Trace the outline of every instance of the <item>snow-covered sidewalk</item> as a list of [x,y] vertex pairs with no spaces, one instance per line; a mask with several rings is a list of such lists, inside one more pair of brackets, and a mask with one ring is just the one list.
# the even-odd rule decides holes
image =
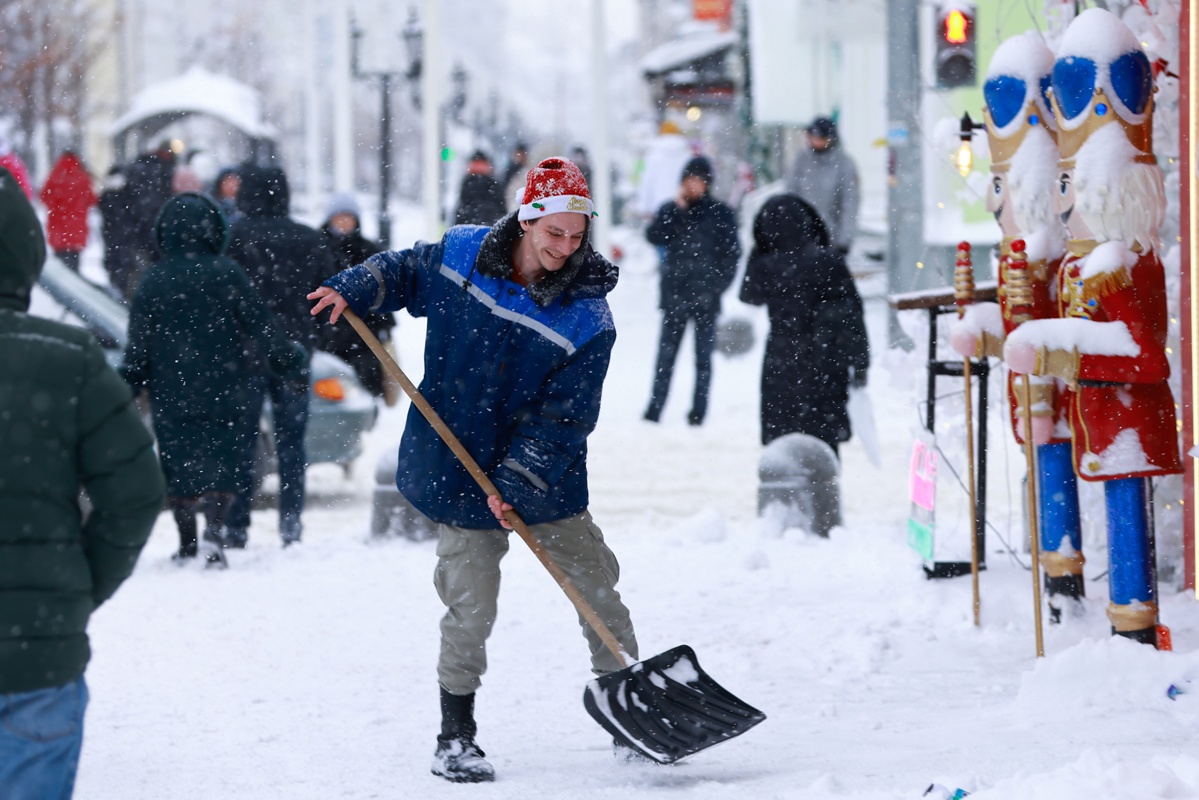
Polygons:
[[[618,765],[611,759],[609,738],[584,712],[581,697],[589,666],[573,608],[519,541],[506,561],[500,615],[489,649],[491,665],[478,699],[479,740],[500,775],[495,784],[466,787],[444,783],[427,772],[439,724],[435,665],[441,607],[433,589],[434,543],[368,539],[369,501],[374,458],[397,444],[407,406],[385,410],[350,481],[334,468],[313,468],[303,545],[280,550],[274,509],[256,510],[249,550],[231,553],[226,573],[172,565],[175,526],[164,513],[131,581],[92,620],[94,658],[87,675],[92,692],[77,798],[552,798],[919,798],[931,781],[967,789],[980,798],[1131,799],[1199,797],[1199,606],[1191,596],[1166,593],[1162,606],[1177,652],[1163,653],[1108,636],[1105,581],[1089,582],[1085,616],[1046,630],[1046,660],[1034,658],[1030,574],[988,539],[988,569],[982,576],[983,626],[972,627],[969,579],[927,582],[906,542],[906,475],[915,400],[904,372],[913,361],[879,354],[871,380],[885,464],[872,468],[857,442],[843,448],[845,527],[823,541],[793,530],[774,538],[755,519],[760,338],[750,356],[717,361],[710,421],[698,430],[684,424],[693,371],[685,348],[662,425],[642,422],[657,338],[656,285],[648,252],[631,245],[621,282],[612,298],[619,334],[599,428],[591,439],[592,511],[622,564],[621,590],[633,615],[644,656],[689,643],[713,678],[769,715],[765,723],[741,737],[669,767]],[[401,364],[419,376],[421,323],[401,317]],[[884,341],[882,301],[871,300],[869,314],[874,345]],[[1104,554],[1091,553],[1088,578],[1103,571]],[[1008,497],[995,493],[996,519]],[[1169,699],[1171,683],[1188,692]]]

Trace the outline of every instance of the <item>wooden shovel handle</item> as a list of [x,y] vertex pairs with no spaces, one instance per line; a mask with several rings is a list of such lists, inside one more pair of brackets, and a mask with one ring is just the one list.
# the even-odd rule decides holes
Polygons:
[[[420,412],[449,447],[488,496],[501,496],[498,489],[419,391],[368,327],[351,309],[347,308],[341,313],[378,359],[391,377],[395,379]],[[543,545],[532,533],[515,510],[507,510],[504,516],[553,577],[580,613],[612,653],[623,666],[628,666],[632,661],[616,638]]]

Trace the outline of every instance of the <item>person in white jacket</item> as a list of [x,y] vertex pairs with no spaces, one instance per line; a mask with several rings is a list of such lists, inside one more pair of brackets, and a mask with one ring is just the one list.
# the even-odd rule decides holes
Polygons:
[[661,123],[659,134],[647,146],[643,161],[644,165],[634,200],[634,208],[641,217],[648,221],[664,203],[674,200],[679,190],[679,180],[684,167],[695,154],[687,140],[681,133],[676,124],[670,121]]

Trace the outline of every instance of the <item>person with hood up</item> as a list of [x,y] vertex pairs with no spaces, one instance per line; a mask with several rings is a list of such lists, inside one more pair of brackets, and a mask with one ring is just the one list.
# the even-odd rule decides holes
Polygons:
[[796,196],[784,193],[767,201],[754,219],[754,242],[740,292],[740,300],[752,305],[767,305],[770,322],[761,378],[761,438],[764,445],[788,433],[804,433],[825,441],[836,453],[840,443],[850,439],[850,423],[847,411],[849,385],[866,386],[869,350],[861,300],[840,249],[830,246],[829,233],[814,208]]
[[[290,192],[286,175],[280,167],[243,167],[237,203],[246,217],[232,226],[228,255],[240,264],[289,339],[301,343],[310,358],[316,344],[316,327],[303,298],[333,272],[333,262],[322,233],[289,218]],[[307,423],[309,396],[309,372],[306,359],[302,376],[288,381],[270,372],[260,358],[250,382],[244,424],[256,432],[266,397],[270,396],[279,476],[279,531],[284,547],[301,540],[307,460],[304,440]],[[243,549],[247,540],[254,489],[256,445],[248,439],[243,456],[238,496],[228,518],[226,546]]]
[[[334,265],[333,271],[323,277],[327,277],[362,263],[381,250],[379,245],[363,236],[360,226],[360,211],[356,198],[351,193],[335,193],[328,204],[325,222],[320,231],[325,234]],[[389,399],[388,405],[393,405],[396,399],[385,380],[381,364],[354,330],[346,325],[338,326],[324,325],[318,327],[318,348],[336,355],[352,367],[366,389],[374,396]],[[396,323],[393,314],[367,314],[362,318],[368,327],[381,341],[388,342]]]
[[709,191],[713,176],[711,163],[705,156],[695,156],[684,166],[675,199],[662,204],[645,232],[647,240],[662,250],[659,307],[663,315],[657,361],[651,399],[644,418],[657,423],[665,405],[681,340],[690,321],[694,323],[696,355],[696,379],[688,423],[694,426],[702,425],[707,411],[717,324],[723,294],[733,282],[740,253],[735,214],[727,205],[711,197]]
[[455,224],[474,224],[490,226],[504,216],[506,209],[506,199],[503,194],[503,188],[493,176],[493,165],[488,156],[481,150],[477,150],[472,155],[467,165],[467,173],[462,181],[455,216]]
[[[420,242],[405,251],[384,253],[336,276],[311,295],[314,315],[329,307],[334,324],[347,306],[359,313],[404,309],[428,319],[422,394],[499,488],[501,496],[484,497],[471,476],[416,408],[410,411],[400,448],[397,484],[406,499],[439,525],[438,563],[433,581],[445,607],[438,669],[442,723],[431,772],[453,782],[491,782],[496,774],[475,741],[474,699],[487,665],[485,645],[495,620],[501,560],[509,547],[506,511],[515,508],[634,661],[638,648],[629,614],[615,588],[620,567],[588,510],[586,440],[598,420],[602,387],[616,334],[606,295],[615,287],[618,270],[590,247],[588,236],[594,206],[579,168],[563,157],[543,160],[529,172],[520,208],[489,228],[456,225],[437,243]],[[582,624],[597,675],[622,668],[588,624]]]
[[306,356],[300,345],[290,342],[239,265],[223,255],[228,240],[229,226],[216,202],[205,194],[184,193],[167,202],[158,216],[154,233],[162,258],[147,270],[133,298],[122,374],[133,389],[149,393],[162,468],[166,478],[168,503],[178,527],[181,545],[174,557],[181,562],[197,556],[197,511],[205,514],[204,553],[209,563],[225,564],[221,551],[223,525],[238,487],[238,471],[245,448],[252,447],[257,429],[249,430],[242,422],[249,402],[250,370],[243,343],[252,341],[268,358],[273,371],[290,380],[302,380]]
[[[163,503],[163,482],[150,435],[139,416],[128,388],[107,362],[98,341],[85,330],[28,314],[31,289],[41,272],[46,256],[45,240],[35,211],[13,175],[0,167],[0,374],[0,505],[4,515],[0,533],[0,794],[7,800],[35,800],[71,797],[80,755],[88,689],[83,675],[91,654],[87,630],[90,617],[131,574]],[[109,631],[110,665],[120,668],[119,638]],[[90,507],[86,514],[79,501],[84,494]]]
[[49,245],[59,259],[74,272],[79,271],[81,253],[87,245],[89,232],[87,216],[90,209],[97,204],[97,197],[93,189],[91,177],[77,154],[69,150],[64,152],[56,162],[40,192],[39,199],[48,211],[46,227]]
[[813,121],[807,131],[807,145],[802,147],[784,181],[785,190],[798,196],[815,209],[828,230],[831,245],[848,254],[856,233],[859,204],[859,183],[856,169],[852,161],[840,147],[836,123],[831,118],[821,117]]

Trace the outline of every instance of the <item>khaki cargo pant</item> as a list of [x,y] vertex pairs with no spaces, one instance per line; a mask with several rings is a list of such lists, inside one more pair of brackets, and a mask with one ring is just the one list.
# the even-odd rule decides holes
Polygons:
[[[500,561],[509,549],[509,531],[470,529],[440,524],[434,585],[447,610],[440,623],[441,647],[438,668],[440,685],[453,695],[474,693],[487,666],[485,644],[496,620],[496,604],[500,583]],[[615,588],[620,567],[588,511],[570,518],[530,526],[531,531],[545,547],[634,661],[639,655],[630,615]],[[602,675],[622,667],[580,614],[579,620],[589,645],[594,673]]]

